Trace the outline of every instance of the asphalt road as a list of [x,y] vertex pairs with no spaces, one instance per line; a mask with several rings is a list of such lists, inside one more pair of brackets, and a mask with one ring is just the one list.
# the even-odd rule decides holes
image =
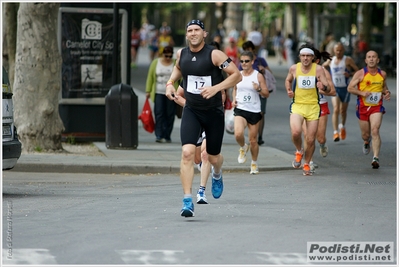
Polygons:
[[[396,241],[396,179],[393,168],[380,168],[378,176],[349,170],[344,176],[339,168],[331,168],[322,175],[304,177],[300,170],[271,172],[256,176],[244,175],[240,173],[225,173],[225,190],[221,198],[215,201],[208,191],[209,205],[195,205],[195,218],[180,217],[182,191],[179,178],[175,175],[126,175],[38,173],[5,172],[3,179],[3,264],[41,264],[60,265],[65,264],[192,265],[259,265],[292,264],[308,265],[306,245],[309,241],[326,242]],[[200,183],[197,175],[195,184]]]

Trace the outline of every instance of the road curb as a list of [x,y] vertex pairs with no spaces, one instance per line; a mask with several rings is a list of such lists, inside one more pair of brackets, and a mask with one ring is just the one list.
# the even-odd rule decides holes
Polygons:
[[[156,173],[161,174],[179,174],[180,170],[180,167],[174,166],[133,166],[117,164],[114,163],[106,165],[102,164],[94,165],[96,164],[62,164],[40,163],[19,163],[10,171],[19,172],[32,172],[55,173],[80,173],[103,174],[152,174]],[[238,172],[249,173],[249,166],[237,167],[227,166],[223,168],[223,172],[226,173],[232,172],[236,173]],[[270,166],[268,167],[259,167],[260,173],[265,172],[289,170],[293,169],[292,166],[283,167],[281,166]],[[196,175],[200,171],[195,170]]]

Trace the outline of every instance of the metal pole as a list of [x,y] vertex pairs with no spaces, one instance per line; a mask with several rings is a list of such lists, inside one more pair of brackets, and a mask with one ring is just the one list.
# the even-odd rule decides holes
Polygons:
[[119,8],[117,3],[114,3],[113,6],[114,11],[113,18],[113,69],[112,73],[113,73],[112,77],[112,81],[114,85],[118,83],[118,73],[119,65],[118,67],[119,51],[119,44],[118,40],[119,34]]

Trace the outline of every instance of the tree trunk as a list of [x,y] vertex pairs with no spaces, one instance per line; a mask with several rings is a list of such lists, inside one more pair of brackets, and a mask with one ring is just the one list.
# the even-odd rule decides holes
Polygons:
[[63,124],[59,116],[58,101],[60,86],[61,57],[58,49],[57,40],[57,22],[59,3],[29,3],[21,2],[18,12],[17,43],[16,54],[14,92],[14,111],[15,121],[19,138],[22,144],[22,152],[42,151],[51,152],[62,151],[61,134],[64,129]]
[[17,15],[19,4],[17,3],[3,3],[3,46],[3,65],[6,69],[8,71],[10,83],[12,85],[14,81],[15,65],[16,42],[17,22]]
[[372,18],[371,10],[372,8],[370,3],[363,3],[362,11],[363,23],[361,32],[364,34],[365,39],[366,43],[370,46],[371,32],[372,27],[372,23],[371,16]]
[[308,37],[312,38],[313,41],[314,39],[314,20],[317,8],[318,8],[318,4],[316,3],[308,3],[310,2],[306,3],[306,10],[307,26],[306,33]]

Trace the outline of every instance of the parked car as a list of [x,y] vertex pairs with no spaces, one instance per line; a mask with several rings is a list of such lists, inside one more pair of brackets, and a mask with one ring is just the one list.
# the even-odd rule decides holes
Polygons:
[[8,170],[14,168],[21,154],[21,144],[17,136],[17,132],[14,123],[12,92],[7,73],[3,65],[2,88],[2,139],[3,147],[2,170]]

